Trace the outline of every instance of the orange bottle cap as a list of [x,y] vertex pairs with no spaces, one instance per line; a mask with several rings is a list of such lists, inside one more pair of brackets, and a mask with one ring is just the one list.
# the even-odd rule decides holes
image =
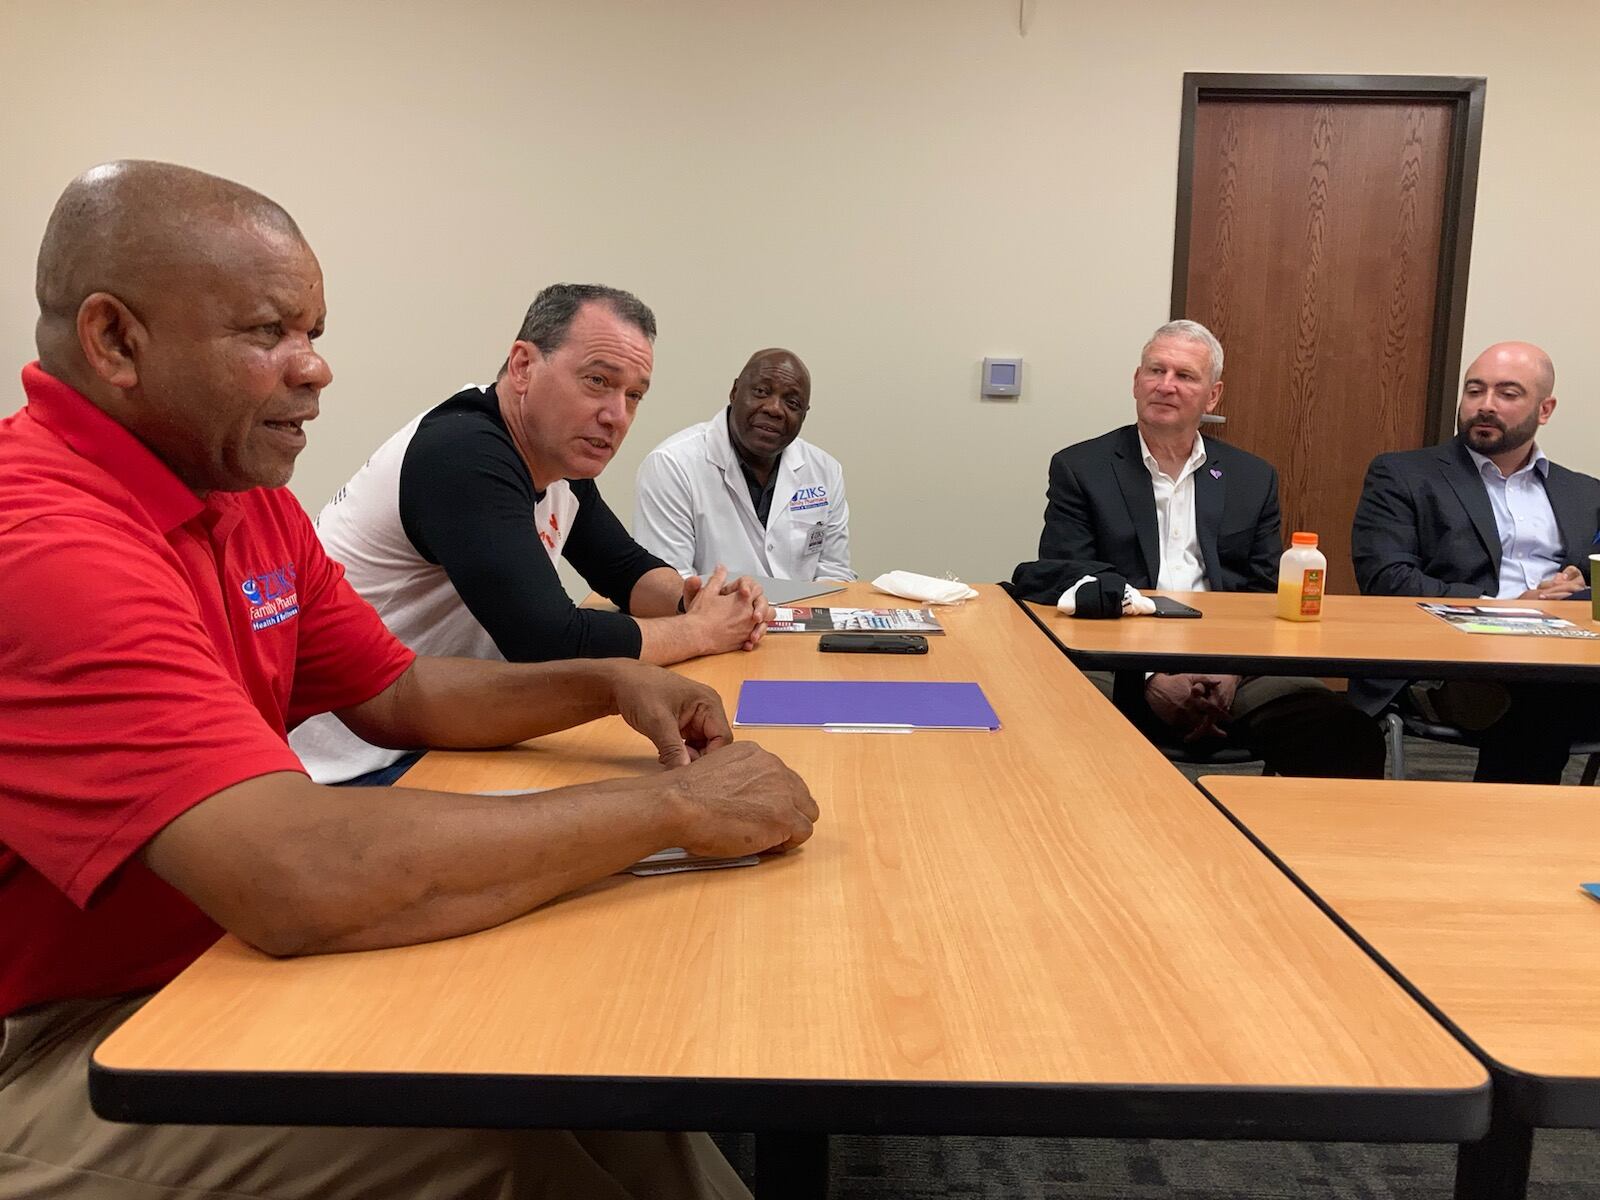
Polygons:
[[1318,545],[1318,534],[1311,532],[1293,532],[1291,539],[1291,544],[1298,546],[1309,546],[1314,547]]

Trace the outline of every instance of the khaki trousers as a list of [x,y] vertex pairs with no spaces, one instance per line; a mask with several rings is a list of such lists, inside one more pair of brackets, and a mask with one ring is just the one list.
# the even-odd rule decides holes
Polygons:
[[748,1200],[749,1193],[707,1135],[628,1132],[498,1131],[423,1129],[123,1125],[104,1121],[91,1112],[86,1088],[92,1049],[148,997],[50,1004],[9,1018],[0,1027],[0,1200],[62,1200],[81,1197],[96,1200],[313,1200],[384,1200],[417,1197],[475,1200],[574,1197],[620,1200],[642,1196],[702,1200]]

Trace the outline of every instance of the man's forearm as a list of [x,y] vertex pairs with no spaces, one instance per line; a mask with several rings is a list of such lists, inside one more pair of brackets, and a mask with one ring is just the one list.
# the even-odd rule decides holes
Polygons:
[[379,746],[472,749],[506,745],[571,727],[616,712],[615,661],[602,659],[515,664],[474,659],[423,656],[379,696],[337,715],[360,737]]
[[1482,596],[1482,589],[1464,582],[1447,580],[1428,575],[1419,568],[1406,564],[1394,564],[1377,572],[1365,590],[1366,594],[1395,596],[1440,598],[1444,597],[1477,598]]
[[645,662],[664,666],[714,652],[718,649],[711,633],[702,622],[684,614],[681,606],[685,596],[684,577],[670,568],[659,568],[646,573],[637,581],[630,597],[630,609],[639,620],[641,635],[640,659]]
[[674,616],[640,620],[641,636],[641,661],[663,666],[681,662],[691,658],[715,652],[707,633],[689,615]]
[[1352,556],[1355,566],[1359,590],[1365,595],[1435,597],[1460,597],[1477,596],[1480,590],[1468,584],[1430,576],[1421,569],[1413,545],[1395,543],[1375,544],[1374,540],[1363,540],[1358,532]]
[[670,575],[677,583],[677,596],[688,603],[684,614],[640,619],[642,661],[665,665],[702,655],[719,653],[741,648],[750,649],[761,639],[756,623],[766,618],[767,607],[756,584],[729,580],[720,566],[703,588],[697,580],[685,580],[669,569],[644,576],[634,590],[636,596],[648,580],[659,590],[650,599],[663,606],[671,590],[665,579],[650,581],[650,575]]
[[657,618],[673,616],[681,612],[680,603],[684,597],[684,577],[671,567],[660,567],[647,572],[637,580],[629,596],[629,613],[638,618]]
[[[269,775],[234,786],[177,818],[146,849],[146,862],[227,929],[271,954],[292,955],[377,948],[455,936],[499,924],[672,844],[684,837],[675,773],[608,781],[516,797],[455,796],[405,789],[325,788],[293,775]],[[222,829],[230,830],[231,856],[196,852]],[[271,823],[254,822],[242,815],[266,803],[276,811]]]

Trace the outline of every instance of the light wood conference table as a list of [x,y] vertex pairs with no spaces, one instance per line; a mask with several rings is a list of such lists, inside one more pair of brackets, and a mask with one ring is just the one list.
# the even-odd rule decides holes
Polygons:
[[[1073,661],[1086,668],[1420,679],[1491,677],[1499,681],[1600,682],[1600,639],[1470,634],[1419,609],[1424,597],[1326,596],[1323,619],[1311,623],[1277,620],[1275,593],[1162,592],[1203,612],[1201,619],[1136,618],[1089,620],[1066,616],[1050,605],[1027,602],[1024,606]],[[1465,603],[1538,609],[1598,633],[1589,601],[1460,601]]]
[[1207,776],[1201,783],[1250,834],[1474,1048],[1492,1068],[1496,1089],[1494,1133],[1462,1154],[1461,1172],[1476,1179],[1457,1195],[1520,1197],[1526,1180],[1533,1127],[1600,1127],[1600,905],[1579,890],[1579,883],[1600,879],[1600,809],[1589,789],[1426,782],[1345,781]]
[[[1001,731],[844,734],[792,729],[739,730],[780,755],[806,778],[824,813],[810,843],[755,867],[651,878],[614,877],[492,930],[431,945],[275,961],[227,937],[99,1047],[90,1081],[98,1110],[126,1120],[717,1129],[814,1135],[833,1131],[1470,1141],[1488,1128],[1486,1071],[1124,720],[1063,656],[1047,653],[1031,620],[997,588],[985,586],[978,601],[938,612],[948,631],[925,657],[818,654],[815,635],[770,635],[757,651],[695,661],[680,669],[718,688],[731,714],[747,678],[979,680],[1000,717]],[[406,783],[457,791],[547,787],[657,769],[650,746],[614,718],[501,752],[429,754]],[[856,584],[832,603],[897,603]]]

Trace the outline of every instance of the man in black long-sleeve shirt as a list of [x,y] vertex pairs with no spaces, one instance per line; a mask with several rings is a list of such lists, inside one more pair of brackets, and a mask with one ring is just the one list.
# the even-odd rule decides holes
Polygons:
[[[467,388],[411,422],[388,440],[322,510],[316,526],[328,553],[399,638],[418,653],[531,661],[584,657],[633,657],[660,664],[756,645],[770,613],[757,585],[747,579],[704,590],[634,542],[603,500],[594,482],[622,442],[651,378],[655,321],[648,307],[626,292],[587,284],[546,287],[534,300],[494,385]],[[330,715],[297,728],[290,742],[317,782],[341,782],[391,768],[402,755],[364,743]],[[556,557],[565,558],[595,591],[616,603],[620,612],[580,609],[572,603],[556,573]]]

